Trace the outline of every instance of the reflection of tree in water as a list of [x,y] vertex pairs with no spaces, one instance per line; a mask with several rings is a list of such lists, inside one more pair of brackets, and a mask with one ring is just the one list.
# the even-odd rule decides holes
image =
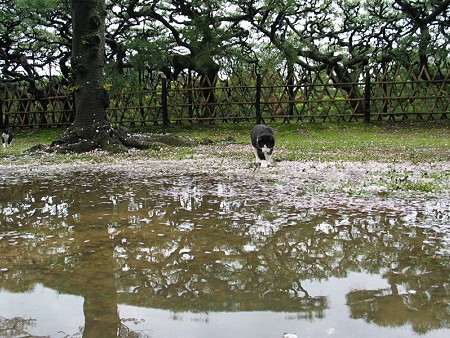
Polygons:
[[35,324],[33,319],[25,319],[20,317],[8,318],[0,317],[0,336],[5,337],[31,337],[28,331],[28,328],[34,326]]
[[[121,293],[122,301],[133,303],[139,298],[142,304],[151,303],[163,308],[174,308],[174,298],[179,310],[193,309],[202,310],[250,310],[261,309],[270,304],[291,311],[304,311],[305,316],[321,317],[327,305],[326,297],[311,298],[302,287],[302,280],[344,277],[351,271],[365,272],[378,274],[386,270],[408,279],[411,284],[424,271],[428,278],[415,287],[416,293],[409,296],[432,294],[428,288],[438,289],[432,280],[439,277],[443,270],[448,271],[439,258],[411,261],[411,255],[432,257],[439,248],[425,244],[433,235],[429,230],[420,228],[408,223],[408,218],[394,212],[362,212],[354,210],[318,210],[289,211],[281,217],[296,219],[297,225],[277,226],[279,210],[261,207],[262,211],[253,209],[249,211],[249,206],[231,199],[225,203],[220,200],[220,206],[226,205],[229,217],[215,218],[209,223],[185,214],[179,218],[197,225],[184,232],[176,221],[167,221],[183,211],[167,210],[147,224],[161,236],[136,237],[133,228],[122,229],[117,237],[126,242],[126,246],[117,245],[121,254],[117,261],[123,266],[138,267],[131,273],[121,274],[119,289],[134,284],[132,291]],[[436,293],[431,302],[444,302],[431,313],[435,320],[427,329],[448,327],[448,323],[437,319],[442,316],[448,321],[450,317],[445,307],[446,292],[450,292],[450,285],[442,283],[439,288],[444,292]],[[213,196],[204,196],[203,204],[196,209],[198,214],[206,213],[211,207]],[[411,310],[405,307],[400,312],[385,316],[386,320],[401,321]],[[424,318],[411,316],[413,330],[421,332],[420,323]],[[405,266],[397,272],[393,267],[400,262],[406,262]],[[244,216],[251,213],[266,216],[250,218]],[[416,215],[419,223],[421,218],[429,215]],[[235,218],[237,211],[245,217]],[[384,300],[388,305],[391,300],[387,296]],[[158,228],[157,223],[169,225]]]
[[[434,265],[440,260],[432,259],[424,260],[413,256],[403,260],[398,266],[386,272],[385,277],[390,285],[390,289],[368,290],[356,290],[347,294],[347,302],[351,311],[351,318],[357,319],[361,318],[370,323],[374,323],[381,326],[403,326],[410,323],[415,332],[422,334],[434,329],[450,328],[450,291],[449,282],[450,270],[447,262],[442,262],[441,266]],[[432,269],[433,265],[438,271]]]
[[[162,183],[158,189],[142,188],[142,180],[125,181],[108,176],[109,187],[102,187],[103,178],[95,176],[98,185],[91,183],[76,184],[76,177],[70,192],[57,185],[50,196],[51,185],[42,193],[36,188],[24,185],[21,190],[10,189],[3,195],[9,202],[0,206],[0,218],[3,233],[0,239],[0,253],[8,270],[0,276],[0,286],[15,291],[24,291],[38,281],[56,290],[85,297],[86,330],[90,319],[100,318],[109,323],[118,323],[117,302],[180,311],[224,311],[265,310],[295,312],[304,318],[322,318],[328,305],[327,298],[323,296],[312,297],[302,285],[302,281],[344,277],[351,271],[385,274],[392,290],[356,290],[347,295],[353,318],[363,318],[381,325],[394,325],[409,322],[417,332],[448,326],[449,314],[445,306],[450,288],[444,277],[449,277],[449,268],[441,261],[433,257],[440,245],[426,245],[426,241],[434,235],[433,230],[420,228],[397,212],[370,210],[364,212],[355,208],[314,208],[284,207],[282,203],[271,203],[265,194],[245,194],[237,188],[206,182],[182,182],[178,185]],[[394,308],[396,312],[389,316],[382,314]],[[426,310],[428,321],[418,314]]]
[[[0,255],[5,260],[1,263],[4,270],[0,276],[0,287],[16,292],[32,290],[36,283],[41,283],[46,286],[64,293],[79,295],[84,298],[85,325],[81,333],[76,333],[76,337],[144,337],[127,328],[125,323],[119,318],[117,306],[117,293],[114,270],[114,243],[109,236],[107,222],[99,220],[98,213],[94,224],[87,223],[80,227],[80,211],[73,212],[73,200],[66,197],[74,195],[62,189],[52,196],[45,188],[41,194],[35,189],[24,184],[21,189],[12,189],[12,194],[5,190],[1,196],[10,202],[0,205],[0,222],[2,226],[0,236]],[[34,324],[35,320],[26,321],[19,318],[5,319],[0,322],[5,325],[12,337],[23,336],[20,331],[26,333],[27,327]],[[81,217],[91,218],[92,204],[85,211]],[[88,200],[93,201],[94,193],[87,196]],[[14,330],[8,330],[9,324],[14,324]]]

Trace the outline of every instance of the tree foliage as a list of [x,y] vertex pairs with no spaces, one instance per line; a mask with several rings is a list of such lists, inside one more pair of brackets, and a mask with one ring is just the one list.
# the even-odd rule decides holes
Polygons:
[[[243,0],[209,1],[187,0],[107,0],[106,4],[107,16],[106,44],[107,68],[109,72],[129,75],[131,71],[153,70],[162,71],[169,78],[176,78],[181,71],[189,69],[209,82],[220,71],[231,71],[235,65],[252,64],[276,66],[280,68],[296,66],[311,69],[323,69],[329,67],[340,67],[342,72],[363,64],[385,61],[426,66],[428,62],[448,60],[448,42],[450,30],[449,10],[450,0],[441,1],[429,0],[336,0],[289,1],[283,0],[263,0],[253,1]],[[1,82],[26,81],[31,84],[41,77],[59,74],[70,81],[71,23],[69,1],[41,0],[1,0],[0,29],[0,66],[2,70]]]
[[[44,0],[0,0],[0,54],[1,82],[11,82],[24,81],[33,86],[35,81],[46,75],[54,75],[61,72],[68,76],[66,64],[69,58],[71,45],[71,34],[70,29],[71,25],[70,12],[66,1]],[[53,74],[49,73],[51,69],[55,70]]]

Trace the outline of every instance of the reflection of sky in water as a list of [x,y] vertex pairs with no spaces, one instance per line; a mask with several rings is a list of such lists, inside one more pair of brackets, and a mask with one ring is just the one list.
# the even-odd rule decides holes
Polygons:
[[64,337],[63,331],[66,334],[74,334],[79,332],[80,327],[84,327],[83,302],[83,298],[78,296],[62,294],[38,284],[33,290],[25,293],[11,293],[0,290],[0,318],[10,318],[21,317],[25,319],[31,319],[30,325],[27,326],[27,331],[31,334],[39,336]]
[[[373,324],[369,325],[362,320],[349,320],[345,296],[349,291],[364,289],[382,289],[388,287],[386,281],[376,276],[363,273],[351,273],[345,278],[334,278],[320,282],[314,281],[304,282],[303,287],[308,290],[311,296],[326,296],[329,300],[329,308],[325,312],[324,319],[313,321],[305,319],[303,314],[288,312],[272,312],[268,311],[248,312],[213,312],[207,313],[177,312],[119,304],[118,309],[123,325],[132,331],[140,333],[140,337],[165,337],[178,338],[218,337],[225,338],[250,337],[281,338],[284,332],[296,333],[300,337],[410,337],[409,327],[387,328]],[[19,316],[32,319],[28,332],[35,335],[47,335],[53,338],[66,336],[81,337],[79,330],[84,325],[82,297],[61,294],[38,284],[32,291],[25,293],[16,293],[0,292],[0,316],[6,318]],[[443,338],[448,336],[448,330],[432,331],[420,337],[426,338]]]

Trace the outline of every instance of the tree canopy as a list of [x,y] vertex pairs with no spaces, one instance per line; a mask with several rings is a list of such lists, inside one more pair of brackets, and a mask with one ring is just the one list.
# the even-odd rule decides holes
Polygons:
[[[165,73],[167,77],[174,78],[184,69],[192,70],[209,81],[220,71],[231,71],[237,64],[279,67],[290,65],[314,69],[336,66],[348,69],[357,65],[386,61],[423,66],[430,62],[447,60],[449,55],[450,14],[449,10],[450,0],[441,1],[429,0],[361,0],[318,0],[306,1],[266,0],[250,1],[244,0],[208,1],[188,0],[106,0],[106,71],[113,76],[122,74],[128,70],[156,70]],[[70,62],[72,35],[70,1],[40,0],[0,0],[0,52],[1,82],[27,81],[31,86],[41,77],[60,75],[66,80],[71,81],[71,66]]]

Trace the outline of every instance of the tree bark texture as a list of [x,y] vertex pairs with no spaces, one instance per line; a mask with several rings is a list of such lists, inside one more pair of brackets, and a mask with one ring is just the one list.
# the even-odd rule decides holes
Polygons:
[[72,65],[74,76],[75,110],[75,114],[74,127],[91,127],[106,120],[106,111],[105,92],[103,86],[103,71],[105,59],[105,17],[106,13],[105,0],[72,0],[72,16],[73,30],[72,53]]

